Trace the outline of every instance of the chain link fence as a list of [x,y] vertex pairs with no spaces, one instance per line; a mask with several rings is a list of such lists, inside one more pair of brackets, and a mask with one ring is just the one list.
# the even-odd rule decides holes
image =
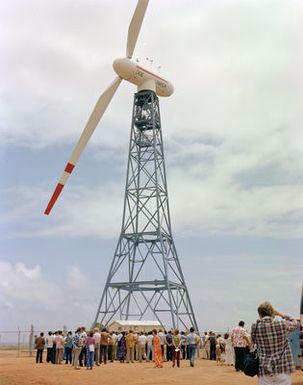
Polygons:
[[30,330],[20,330],[20,329],[8,331],[0,331],[0,351],[16,351],[17,357],[26,356],[33,356],[35,347],[34,344],[35,336],[40,334],[40,331],[34,331],[33,325],[31,325]]

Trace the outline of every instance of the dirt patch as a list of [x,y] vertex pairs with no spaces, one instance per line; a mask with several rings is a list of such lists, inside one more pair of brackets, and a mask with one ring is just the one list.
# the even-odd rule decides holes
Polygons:
[[[233,367],[222,366],[217,366],[215,361],[197,360],[194,368],[191,368],[188,361],[181,361],[181,368],[172,368],[171,363],[164,363],[164,369],[158,369],[154,368],[152,363],[145,363],[121,364],[118,362],[110,363],[96,367],[91,370],[84,368],[80,370],[75,370],[69,365],[35,364],[35,357],[17,357],[16,352],[1,352],[0,353],[0,385],[69,385],[77,383],[84,385],[93,385],[101,383],[105,385],[202,385],[258,385],[257,378],[250,378],[241,373],[236,373]],[[293,376],[293,385],[303,385],[303,375],[301,371],[297,371]]]

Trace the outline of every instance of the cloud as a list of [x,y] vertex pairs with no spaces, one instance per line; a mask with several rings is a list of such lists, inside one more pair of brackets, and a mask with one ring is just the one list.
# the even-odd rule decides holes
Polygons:
[[60,266],[57,266],[57,276],[53,277],[39,265],[34,266],[30,266],[23,262],[12,263],[4,261],[0,261],[0,273],[2,278],[0,284],[0,301],[1,315],[0,326],[2,330],[15,330],[17,326],[24,330],[28,330],[31,323],[34,323],[36,330],[47,330],[50,328],[61,328],[63,324],[68,324],[71,329],[80,324],[86,323],[90,326],[95,310],[95,295],[87,294],[93,292],[97,292],[96,288],[90,284],[85,273],[80,271],[78,267],[72,265],[66,273],[66,277],[61,271]]
[[[165,124],[170,135],[189,133],[197,130],[209,133],[219,133],[225,137],[252,136],[260,137],[267,129],[277,125],[286,124],[291,136],[301,112],[299,101],[302,95],[300,72],[302,61],[299,39],[302,29],[299,16],[302,9],[300,2],[262,1],[247,2],[231,1],[200,2],[192,1],[187,4],[155,1],[150,3],[138,43],[136,54],[143,58],[151,56],[165,66],[167,75],[176,85],[176,93],[168,100],[162,99]],[[3,106],[1,113],[1,143],[31,147],[46,147],[65,143],[72,144],[77,140],[99,95],[115,76],[111,63],[118,56],[123,56],[128,25],[135,5],[134,1],[105,2],[78,2],[74,4],[68,0],[53,3],[43,2],[43,8],[39,2],[32,0],[25,4],[17,0],[2,5],[2,33],[4,37],[1,43],[4,71],[1,87]],[[98,147],[107,146],[116,148],[119,142],[119,135],[130,122],[132,96],[134,88],[124,81],[97,131],[107,130],[107,134],[102,133],[94,135],[92,144]],[[157,19],[157,29],[149,33]]]
[[[218,1],[211,2],[189,1],[186,5],[170,1],[150,1],[136,51],[141,58],[154,57],[156,61],[161,59],[177,90],[171,98],[161,100],[163,134],[165,142],[168,179],[174,230],[184,234],[244,234],[296,238],[302,234],[302,205],[301,200],[303,184],[302,140],[302,81],[301,70],[303,62],[299,40],[303,31],[299,16],[303,6],[300,2],[264,1]],[[0,113],[0,135],[2,146],[22,146],[30,150],[47,149],[55,153],[58,148],[66,147],[70,153],[81,132],[97,98],[114,76],[110,61],[124,53],[127,27],[135,5],[133,1],[107,2],[70,2],[41,3],[32,0],[24,4],[16,0],[2,5],[2,37],[1,46],[5,76],[1,84],[3,107]],[[51,194],[44,178],[56,179],[57,175],[43,174],[33,188],[25,183],[3,191],[7,205],[1,220],[7,227],[7,236],[89,236],[106,238],[116,236],[121,222],[124,181],[98,179],[94,173],[98,166],[108,173],[124,165],[131,116],[133,87],[128,82],[123,82],[91,141],[89,150],[96,162],[87,174],[93,182],[88,186],[80,180],[75,188],[65,189],[56,208],[56,217],[43,218],[39,215]],[[51,154],[43,159],[42,164],[50,164]],[[18,205],[14,204],[12,197],[18,198]],[[157,19],[157,29],[152,28]]]
[[42,305],[50,306],[54,308],[57,302],[60,297],[61,291],[54,283],[44,279],[40,266],[28,267],[22,262],[19,262],[14,265],[7,262],[0,261],[0,270],[2,278],[1,283],[1,297],[6,299],[6,303],[10,308],[14,308],[13,304],[18,303],[23,307],[28,302],[38,307]]
[[[301,278],[302,263],[298,258],[290,255],[274,256],[262,255],[253,255],[243,250],[243,254],[239,256],[227,255],[223,257],[218,255],[200,256],[193,257],[182,267],[201,330],[209,330],[224,331],[237,325],[240,319],[244,319],[248,330],[257,317],[257,306],[266,300],[271,302],[274,307],[287,314],[295,317],[299,317],[299,310],[301,287]],[[192,269],[201,265],[201,269]]]
[[[285,134],[277,132],[278,139],[272,145],[260,143],[259,147],[252,145],[243,146],[239,151],[233,152],[231,144],[225,141],[212,143],[210,138],[180,143],[170,142],[167,158],[168,162],[167,168],[169,193],[173,231],[184,236],[230,235],[244,235],[290,239],[301,238],[303,227],[302,217],[303,203],[298,197],[302,196],[303,190],[299,154],[295,150],[295,145],[290,146],[290,151],[283,157],[283,146]],[[3,209],[0,218],[6,237],[72,237],[117,238],[119,234],[123,209],[124,178],[114,180],[102,177],[102,185],[96,180],[92,184],[85,181],[80,184],[73,182],[64,190],[50,216],[44,216],[43,212],[52,192],[49,188],[35,187],[25,185],[1,191]],[[277,154],[282,154],[281,160]],[[296,164],[296,169],[290,164]]]
[[88,283],[88,281],[86,277],[81,270],[76,266],[74,266],[68,270],[67,278],[67,282],[69,286],[73,289],[81,289],[86,287]]

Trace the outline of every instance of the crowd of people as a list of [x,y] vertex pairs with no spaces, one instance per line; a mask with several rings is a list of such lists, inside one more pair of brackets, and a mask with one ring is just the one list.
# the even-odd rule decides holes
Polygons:
[[104,327],[100,332],[98,328],[87,331],[85,327],[78,327],[74,334],[70,331],[66,333],[59,331],[53,332],[49,331],[46,337],[42,331],[35,339],[35,345],[37,350],[36,359],[37,363],[43,363],[43,354],[45,347],[47,351],[46,362],[54,364],[71,364],[76,370],[86,365],[87,369],[92,369],[94,365],[98,366],[117,360],[121,363],[145,362],[154,362],[155,367],[163,367],[163,361],[171,361],[173,367],[180,367],[180,360],[188,359],[191,367],[193,367],[196,354],[199,350],[200,346],[200,336],[194,332],[194,328],[190,328],[188,333],[183,332],[179,333],[177,329],[166,332],[161,329],[158,330],[154,329],[148,333],[142,332],[136,333],[131,330],[118,332],[109,332]]
[[87,331],[85,327],[78,327],[74,334],[70,331],[65,334],[61,331],[51,332],[45,337],[43,332],[36,338],[35,343],[37,351],[36,362],[43,363],[43,349],[47,349],[46,362],[59,365],[63,363],[72,365],[76,370],[85,367],[91,371],[94,365],[99,366],[116,360],[121,363],[148,362],[153,362],[155,367],[163,368],[163,361],[171,362],[173,367],[180,367],[180,360],[188,360],[190,367],[194,367],[196,358],[215,360],[218,365],[228,365],[233,366],[237,372],[244,371],[245,361],[248,353],[253,347],[257,347],[259,356],[259,385],[266,385],[270,384],[285,385],[291,385],[290,375],[294,368],[294,363],[288,339],[288,334],[299,327],[299,323],[293,318],[282,314],[274,309],[269,302],[265,302],[258,307],[259,318],[256,323],[252,325],[250,334],[246,331],[244,321],[242,321],[230,333],[216,334],[212,331],[206,332],[201,336],[191,327],[189,332],[180,332],[176,329],[168,332],[154,329],[148,333],[142,332],[136,333],[131,330],[119,332],[108,332],[105,327],[101,331],[97,328]]

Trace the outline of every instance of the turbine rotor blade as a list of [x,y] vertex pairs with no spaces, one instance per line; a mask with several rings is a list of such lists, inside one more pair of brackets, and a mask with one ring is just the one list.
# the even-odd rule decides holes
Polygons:
[[48,215],[52,209],[62,190],[68,178],[72,172],[81,154],[84,149],[107,108],[110,102],[122,80],[120,77],[117,77],[111,84],[103,93],[99,98],[93,110],[84,129],[76,146],[73,151],[70,159],[66,166],[64,171],[46,208],[44,214]]
[[127,45],[126,54],[127,58],[132,58],[133,54],[136,44],[141,27],[144,17],[149,0],[138,0],[138,2],[136,8],[129,26],[128,33]]

